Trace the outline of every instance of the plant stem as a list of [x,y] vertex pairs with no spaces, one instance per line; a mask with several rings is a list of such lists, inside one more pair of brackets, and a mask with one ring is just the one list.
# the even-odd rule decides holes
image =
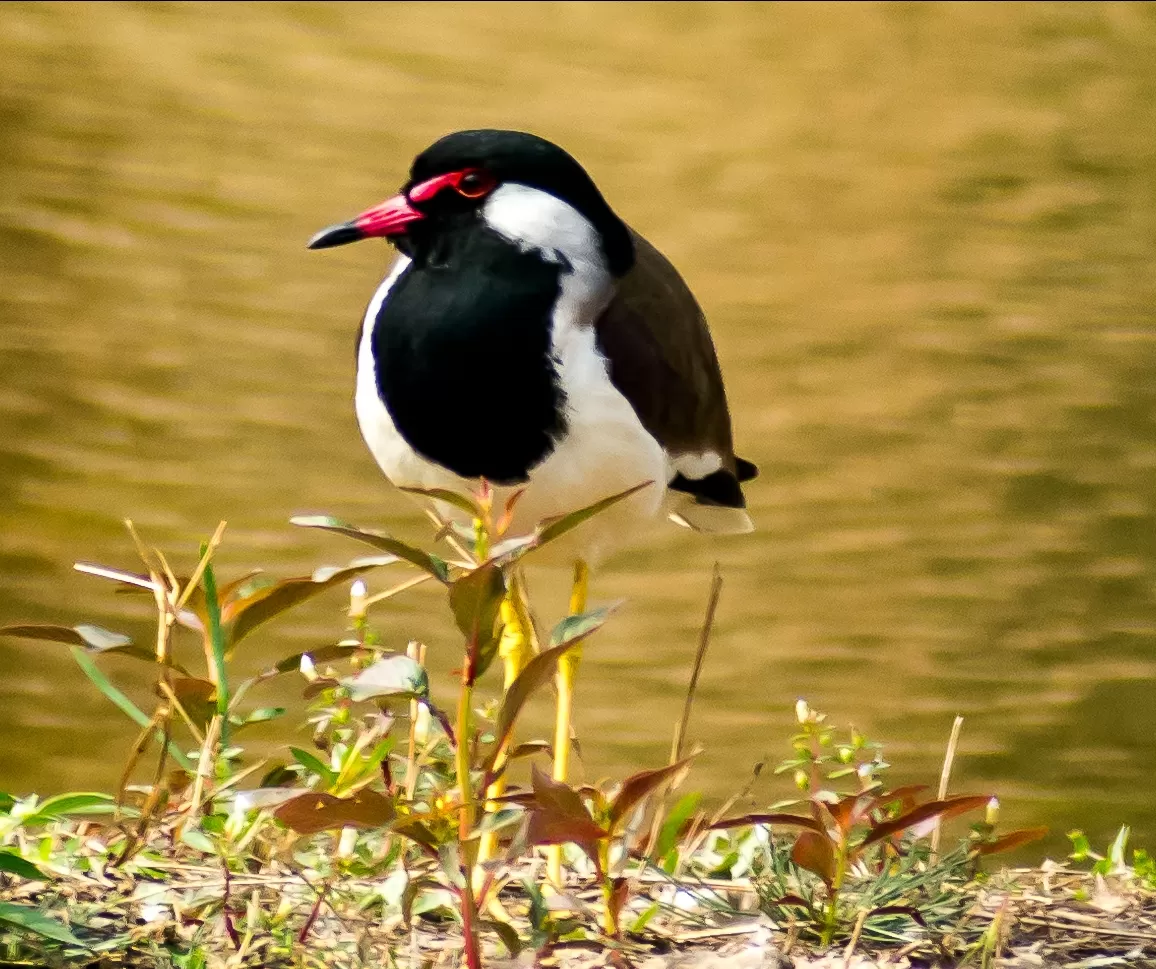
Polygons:
[[470,715],[472,700],[473,686],[467,679],[468,671],[464,671],[462,683],[459,694],[457,714],[455,761],[457,776],[462,803],[459,818],[459,838],[464,842],[471,834],[474,822],[473,797],[470,775],[470,752],[471,734]]

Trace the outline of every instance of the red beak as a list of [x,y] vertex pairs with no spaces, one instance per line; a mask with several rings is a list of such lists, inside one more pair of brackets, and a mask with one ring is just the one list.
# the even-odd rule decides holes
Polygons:
[[353,220],[328,227],[317,233],[308,243],[309,249],[321,249],[345,244],[371,237],[388,237],[402,234],[409,223],[425,217],[412,206],[404,194],[399,194],[362,213]]

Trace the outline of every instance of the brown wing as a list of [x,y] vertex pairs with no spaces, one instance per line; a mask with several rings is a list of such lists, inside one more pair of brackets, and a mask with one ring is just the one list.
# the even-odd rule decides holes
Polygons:
[[690,453],[715,452],[722,460],[722,472],[692,482],[679,475],[670,486],[710,501],[741,507],[743,501],[737,482],[754,476],[754,466],[734,456],[731,423],[720,369],[705,317],[685,282],[670,262],[639,234],[632,233],[636,254],[635,266],[619,281],[617,293],[595,325],[597,345],[607,359],[610,379],[633,407],[644,427],[671,456]]

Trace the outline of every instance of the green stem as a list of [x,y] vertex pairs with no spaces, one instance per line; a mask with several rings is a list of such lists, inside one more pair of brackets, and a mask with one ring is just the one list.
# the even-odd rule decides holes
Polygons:
[[617,915],[614,909],[614,884],[609,872],[610,839],[604,838],[598,842],[599,865],[602,870],[604,906],[604,931],[609,938],[617,938],[618,932]]
[[838,898],[842,883],[846,875],[848,856],[848,847],[846,837],[840,839],[837,852],[836,865],[836,872],[829,889],[824,926],[821,943],[825,947],[831,944],[837,926]]

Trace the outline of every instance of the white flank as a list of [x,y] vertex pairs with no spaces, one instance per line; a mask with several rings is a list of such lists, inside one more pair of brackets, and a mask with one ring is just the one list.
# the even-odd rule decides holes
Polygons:
[[673,457],[672,462],[674,469],[686,478],[693,480],[704,478],[722,468],[722,458],[716,452],[707,451],[698,453],[684,453]]

